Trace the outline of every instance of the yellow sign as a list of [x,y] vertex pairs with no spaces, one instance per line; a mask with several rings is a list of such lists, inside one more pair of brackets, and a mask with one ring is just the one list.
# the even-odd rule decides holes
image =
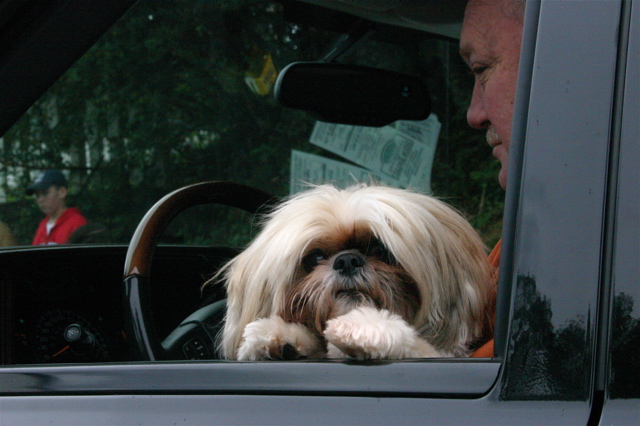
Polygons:
[[267,95],[270,91],[276,80],[278,74],[273,63],[270,53],[263,54],[262,65],[259,75],[249,72],[248,71],[245,77],[245,82],[253,92],[259,95]]

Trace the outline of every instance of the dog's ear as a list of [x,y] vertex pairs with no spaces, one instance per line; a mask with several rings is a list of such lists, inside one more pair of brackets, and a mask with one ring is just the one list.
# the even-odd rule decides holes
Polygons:
[[236,352],[241,342],[245,326],[256,319],[269,317],[273,314],[274,295],[269,292],[269,276],[261,276],[258,272],[260,265],[252,261],[253,254],[256,250],[247,249],[230,261],[223,269],[223,273],[227,290],[227,312],[219,346],[221,352],[226,359],[235,359]]
[[286,289],[297,275],[300,261],[299,257],[304,247],[299,239],[291,237],[287,224],[287,219],[280,216],[270,218],[262,231],[246,249],[224,266],[220,273],[227,285],[227,315],[220,342],[220,349],[226,358],[233,359],[242,339],[242,335],[246,325],[258,319],[272,316],[282,309]]
[[438,348],[447,351],[456,356],[468,356],[469,346],[481,335],[491,282],[490,268],[484,244],[477,233],[464,218],[451,210],[455,215],[448,218],[444,239],[440,247],[443,252],[438,255],[442,281],[438,291],[434,292],[427,321],[434,336],[432,343]]
[[432,197],[409,192],[397,194],[397,198],[385,195],[384,213],[389,226],[377,225],[376,232],[385,243],[400,264],[414,280],[420,292],[422,305],[416,314],[414,325],[437,348],[445,353],[458,356],[467,356],[468,347],[481,332],[491,281],[485,245],[478,234],[463,216],[445,203]]

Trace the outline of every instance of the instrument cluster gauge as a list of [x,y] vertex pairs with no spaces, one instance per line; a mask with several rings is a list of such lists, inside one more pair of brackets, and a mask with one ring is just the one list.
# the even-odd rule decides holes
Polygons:
[[106,337],[99,331],[98,327],[81,315],[70,310],[62,309],[55,309],[46,312],[40,317],[37,323],[36,340],[36,349],[39,362],[44,363],[77,363],[104,362],[109,360],[109,349]]

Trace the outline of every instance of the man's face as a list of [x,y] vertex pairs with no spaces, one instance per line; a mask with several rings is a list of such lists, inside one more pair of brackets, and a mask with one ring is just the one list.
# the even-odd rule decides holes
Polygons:
[[36,191],[35,196],[36,202],[38,206],[45,215],[55,216],[59,211],[65,207],[65,198],[68,190],[64,187],[51,186],[45,190],[40,191]]
[[510,0],[470,0],[466,9],[460,41],[460,53],[474,74],[475,82],[472,98],[467,114],[468,124],[475,129],[487,129],[487,141],[493,148],[493,154],[500,162],[502,167],[499,176],[500,185],[506,189],[509,150],[511,141],[511,129],[522,33],[522,17],[507,4]]

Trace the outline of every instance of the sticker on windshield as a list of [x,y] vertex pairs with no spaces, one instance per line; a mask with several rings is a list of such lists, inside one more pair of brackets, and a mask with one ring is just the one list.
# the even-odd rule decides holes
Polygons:
[[326,182],[314,180],[329,177],[334,184],[339,176],[346,176],[350,179],[346,183],[353,183],[353,176],[370,176],[386,184],[403,188],[410,188],[426,193],[430,192],[431,169],[441,125],[436,115],[432,114],[425,120],[420,122],[410,121],[397,121],[391,125],[378,128],[316,122],[310,138],[311,143],[340,156],[361,167],[317,156],[312,161],[309,157],[303,162],[299,153],[295,155],[297,164],[292,155],[291,182],[292,189],[300,185],[299,180],[315,183]]

